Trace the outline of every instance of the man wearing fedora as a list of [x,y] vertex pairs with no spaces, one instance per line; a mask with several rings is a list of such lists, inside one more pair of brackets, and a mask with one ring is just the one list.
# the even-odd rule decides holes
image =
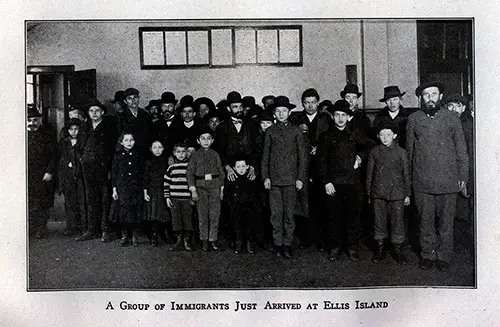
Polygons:
[[384,88],[384,96],[378,101],[385,103],[386,105],[382,111],[377,114],[373,122],[372,131],[373,129],[372,135],[375,139],[380,126],[387,123],[391,123],[397,127],[397,138],[396,140],[401,147],[405,149],[406,139],[406,125],[409,113],[403,106],[401,102],[403,95],[407,92],[401,92],[398,86],[388,86]]
[[358,249],[360,237],[360,217],[363,199],[363,189],[361,180],[360,163],[366,159],[369,151],[374,142],[358,128],[348,124],[348,117],[353,115],[349,103],[345,100],[337,100],[333,106],[334,126],[320,136],[317,153],[319,176],[323,186],[323,191],[326,195],[325,199],[328,210],[327,247],[329,251],[329,259],[333,261],[339,260],[345,249],[351,261],[359,261]]
[[369,135],[371,127],[370,119],[366,116],[365,112],[358,110],[358,100],[362,95],[357,85],[351,84],[346,84],[343,91],[340,92],[341,98],[345,100],[349,103],[349,108],[352,114],[348,119],[348,124],[355,128],[360,129],[365,135]]
[[455,215],[457,193],[465,188],[468,175],[468,156],[462,127],[458,116],[441,106],[444,87],[441,82],[426,82],[416,88],[415,95],[419,97],[421,110],[411,114],[408,118],[406,134],[406,149],[409,155],[412,184],[416,207],[420,218],[420,237],[421,255],[420,268],[426,270],[432,268],[434,261],[439,271],[448,271],[450,262],[453,252],[453,227]]
[[36,238],[39,239],[44,237],[49,216],[49,209],[52,205],[54,192],[53,179],[55,168],[56,141],[51,132],[42,126],[42,120],[40,112],[32,105],[28,105],[27,116],[27,143],[28,147],[27,158],[27,173],[29,232],[30,234],[34,233]]

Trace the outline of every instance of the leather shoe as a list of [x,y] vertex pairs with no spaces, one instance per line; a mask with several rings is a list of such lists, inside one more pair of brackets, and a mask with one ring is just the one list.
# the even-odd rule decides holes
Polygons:
[[428,270],[432,268],[433,264],[433,261],[425,258],[421,260],[420,263],[419,267],[424,270]]
[[288,259],[292,257],[293,257],[293,250],[291,246],[284,246],[283,251],[283,256]]
[[94,235],[91,233],[87,232],[75,238],[76,241],[85,241],[94,239]]
[[436,266],[439,271],[445,272],[449,271],[449,263],[446,262],[441,260],[439,260],[436,262]]
[[348,255],[350,260],[355,262],[359,261],[359,255],[357,250],[353,249],[349,249],[348,251]]
[[340,248],[335,248],[331,250],[330,250],[328,258],[331,261],[338,261],[341,257],[341,252]]

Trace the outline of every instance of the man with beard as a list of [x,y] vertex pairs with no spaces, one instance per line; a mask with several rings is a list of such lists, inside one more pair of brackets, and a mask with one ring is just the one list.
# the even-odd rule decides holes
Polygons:
[[382,111],[378,113],[373,122],[372,130],[374,139],[376,140],[379,128],[382,124],[391,123],[397,127],[397,138],[396,140],[401,147],[405,149],[406,137],[406,124],[409,113],[401,104],[402,97],[406,92],[401,92],[398,86],[388,86],[384,88],[384,97],[378,101],[385,102],[386,106]]
[[453,226],[455,215],[457,193],[465,188],[468,175],[468,160],[466,146],[462,126],[457,115],[441,107],[444,85],[440,82],[428,82],[417,87],[415,94],[420,100],[421,109],[408,117],[406,147],[410,162],[410,170],[412,177],[412,186],[417,210],[420,217],[420,235],[421,255],[420,268],[426,270],[430,269],[436,260],[436,267],[441,271],[448,271],[453,249]]
[[34,231],[37,239],[43,238],[46,230],[46,227],[49,216],[49,209],[53,203],[53,174],[55,166],[55,159],[56,141],[49,131],[42,127],[41,115],[33,105],[28,107],[27,119],[28,141],[28,154],[27,158],[28,174],[27,178],[28,188],[29,232]]
[[[215,139],[213,149],[217,151],[221,158],[222,164],[226,172],[227,179],[232,182],[236,180],[237,176],[235,170],[231,167],[237,155],[245,155],[248,159],[249,170],[247,176],[250,180],[254,180],[256,177],[255,167],[257,158],[256,143],[258,132],[257,125],[250,119],[244,117],[243,110],[243,100],[239,92],[233,91],[227,94],[226,104],[227,108],[222,110],[229,112],[230,116],[217,126],[215,134]],[[233,230],[228,214],[227,202],[223,201],[222,213],[220,221],[221,231],[230,239],[234,239]],[[260,209],[256,208],[257,211],[256,216],[260,217]]]
[[173,121],[176,116],[175,115],[175,105],[176,105],[178,101],[175,97],[175,95],[171,92],[164,92],[161,96],[160,102],[161,110],[161,115],[166,125],[166,127],[169,127]]

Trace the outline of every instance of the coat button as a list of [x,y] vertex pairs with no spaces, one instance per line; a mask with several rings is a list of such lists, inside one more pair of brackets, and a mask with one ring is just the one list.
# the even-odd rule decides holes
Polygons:
[[128,175],[130,176],[131,174],[129,171]]
[[131,162],[128,162],[129,165],[131,165]]

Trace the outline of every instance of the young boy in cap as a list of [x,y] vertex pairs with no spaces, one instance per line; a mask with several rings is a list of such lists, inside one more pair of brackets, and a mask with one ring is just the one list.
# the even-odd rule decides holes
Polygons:
[[67,136],[59,141],[58,148],[58,173],[59,189],[64,193],[66,221],[66,231],[63,233],[67,236],[78,235],[81,231],[81,219],[86,219],[85,194],[84,181],[80,161],[83,147],[82,146],[83,137],[81,129],[82,121],[76,118],[70,118],[63,129]]
[[208,251],[209,243],[212,250],[219,250],[219,245],[217,245],[219,220],[223,190],[223,183],[225,175],[219,154],[211,148],[213,141],[213,132],[208,128],[203,128],[199,133],[197,138],[200,148],[191,155],[187,169],[187,177],[189,189],[192,194],[192,200],[196,202],[199,222],[200,239],[202,242],[202,250]]
[[289,99],[285,96],[278,96],[268,110],[274,110],[277,122],[266,131],[265,136],[261,165],[262,177],[265,189],[270,191],[271,222],[273,227],[274,252],[279,256],[289,258],[293,256],[292,244],[295,226],[294,213],[297,191],[301,190],[306,179],[307,155],[307,149],[304,142],[304,136],[298,127],[293,125],[288,121],[290,110],[297,106],[289,103]]
[[366,190],[373,208],[375,220],[374,223],[374,238],[376,242],[376,248],[374,256],[372,260],[375,263],[382,261],[385,257],[384,246],[384,240],[388,237],[387,222],[388,218],[390,219],[391,229],[391,242],[393,246],[393,257],[399,263],[405,265],[407,261],[403,251],[402,244],[405,240],[405,232],[403,219],[404,213],[404,206],[410,205],[410,186],[409,163],[406,151],[398,145],[396,141],[398,132],[397,126],[390,122],[386,122],[379,125],[378,137],[381,144],[371,149],[368,158],[367,167]]
[[[369,149],[374,142],[370,139],[358,128],[354,128],[348,124],[348,118],[352,113],[346,100],[337,100],[334,105],[333,111],[334,125],[330,130],[322,134],[319,140],[317,153],[319,166],[319,177],[323,184],[327,199],[328,211],[330,216],[327,228],[327,246],[330,250],[329,259],[333,261],[340,259],[343,247],[347,247],[348,256],[353,261],[359,261],[358,244],[360,237],[360,211],[362,204],[362,189],[360,173],[361,162],[367,157]],[[343,244],[346,239],[348,244]]]

